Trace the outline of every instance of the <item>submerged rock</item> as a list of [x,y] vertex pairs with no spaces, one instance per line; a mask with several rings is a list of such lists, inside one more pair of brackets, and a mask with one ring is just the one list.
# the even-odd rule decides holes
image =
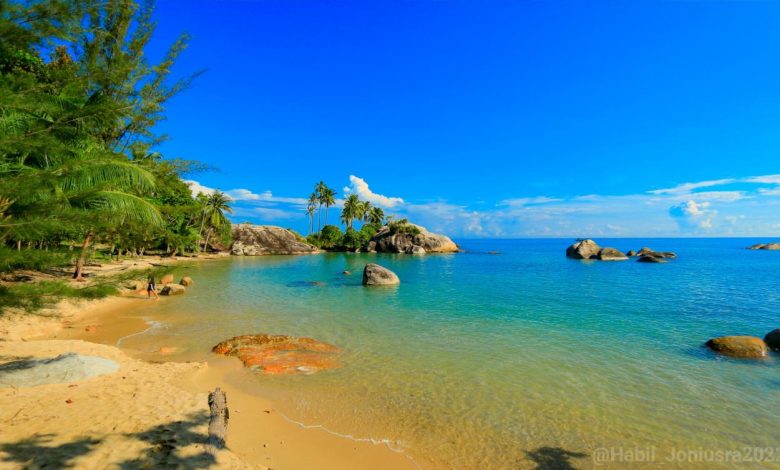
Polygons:
[[400,280],[396,274],[388,269],[376,264],[370,263],[365,266],[363,274],[362,284],[366,286],[389,285],[395,285],[400,284]]
[[161,295],[170,296],[177,295],[181,295],[186,292],[186,288],[182,285],[173,284],[169,284],[162,288],[160,292]]
[[625,254],[614,248],[606,247],[599,250],[597,255],[597,259],[607,261],[612,261],[627,260],[628,258]]
[[24,359],[0,364],[0,387],[28,387],[47,384],[72,383],[115,372],[120,368],[117,362],[100,357],[69,353],[51,358],[37,359]]
[[368,245],[368,252],[380,252],[401,253],[424,254],[413,247],[417,246],[422,248],[425,253],[445,253],[458,252],[460,248],[447,236],[430,232],[424,227],[414,224],[408,223],[407,226],[418,233],[393,232],[389,226],[382,227],[372,238]]
[[709,348],[723,355],[740,358],[762,358],[768,356],[768,348],[766,343],[760,338],[749,336],[727,336],[711,339],[704,344]]
[[596,259],[601,248],[596,242],[590,239],[584,239],[576,242],[567,248],[566,253],[566,257],[577,259]]
[[180,281],[180,285],[185,286],[190,286],[194,285],[194,282],[192,278],[188,276],[184,276]]
[[780,242],[775,242],[771,243],[761,244],[756,244],[749,247],[746,249],[755,250],[780,250]]
[[259,226],[247,224],[233,225],[232,233],[233,243],[231,250],[232,255],[256,256],[261,255],[289,255],[318,253],[319,249],[307,243],[294,233],[281,227],[271,226]]
[[323,370],[339,367],[338,355],[341,351],[338,347],[306,337],[295,337],[284,335],[257,334],[236,336],[218,344],[211,350],[215,353],[239,358],[246,367],[271,375],[288,374],[310,374]]
[[770,331],[764,338],[764,341],[770,349],[780,352],[780,328]]

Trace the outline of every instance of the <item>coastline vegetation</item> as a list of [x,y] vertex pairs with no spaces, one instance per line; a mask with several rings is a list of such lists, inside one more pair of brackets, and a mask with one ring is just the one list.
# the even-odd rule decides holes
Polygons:
[[[204,169],[198,162],[166,158],[154,149],[167,138],[154,129],[165,116],[166,102],[187,88],[199,72],[177,80],[171,77],[172,68],[189,43],[186,34],[175,40],[162,60],[151,64],[143,52],[154,34],[153,3],[133,0],[0,0],[0,274],[21,270],[43,271],[71,267],[74,280],[84,281],[84,267],[93,259],[117,259],[152,254],[171,256],[196,253],[230,243],[230,225],[225,215],[230,212],[229,198],[221,192],[193,197],[183,175]],[[36,307],[56,298],[108,296],[110,287],[96,284],[80,286],[62,281],[43,281],[30,285],[1,285],[0,310],[4,306]]]

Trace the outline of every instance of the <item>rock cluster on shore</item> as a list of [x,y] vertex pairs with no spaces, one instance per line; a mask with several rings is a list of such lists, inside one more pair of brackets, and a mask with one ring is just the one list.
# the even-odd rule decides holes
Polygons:
[[725,336],[711,339],[706,342],[705,346],[721,355],[738,358],[762,358],[767,357],[770,350],[780,352],[780,329],[776,329],[769,332],[763,339],[752,336]]
[[412,254],[439,253],[451,253],[460,251],[457,245],[447,236],[430,232],[425,227],[409,223],[405,225],[415,228],[411,231],[418,233],[394,232],[389,225],[381,228],[374,236],[369,243],[368,248],[369,252],[403,253]]
[[676,258],[676,254],[672,252],[658,252],[646,247],[642,248],[638,252],[631,250],[626,253],[611,247],[601,247],[593,239],[583,239],[576,242],[568,247],[566,251],[566,256],[570,258],[588,260],[617,261],[627,260],[630,257],[638,257],[637,262],[664,263],[669,259]]
[[245,256],[274,255],[289,255],[310,254],[320,252],[317,248],[305,242],[294,233],[281,227],[244,224],[237,224],[232,227],[233,243],[231,249],[232,255]]

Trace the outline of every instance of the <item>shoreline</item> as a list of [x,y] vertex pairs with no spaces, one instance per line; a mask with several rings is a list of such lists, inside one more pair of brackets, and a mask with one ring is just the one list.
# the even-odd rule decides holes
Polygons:
[[[252,374],[235,358],[216,356],[207,362],[178,362],[165,360],[163,351],[158,351],[161,361],[140,359],[142,352],[120,348],[123,339],[145,333],[156,326],[159,319],[134,316],[131,309],[141,298],[114,296],[98,300],[73,302],[63,301],[41,315],[17,316],[0,320],[0,355],[5,363],[16,357],[45,357],[69,351],[115,359],[120,365],[119,372],[70,385],[58,384],[21,388],[17,390],[0,388],[0,399],[19,405],[22,411],[28,404],[41,401],[34,419],[24,413],[7,409],[0,413],[0,420],[13,423],[9,430],[0,432],[0,444],[6,449],[12,447],[12,443],[32,439],[43,433],[52,437],[49,443],[65,447],[79,432],[88,432],[77,439],[94,439],[107,444],[96,444],[91,452],[74,460],[77,465],[100,466],[113,464],[109,452],[117,459],[140,458],[151,452],[136,443],[118,444],[109,426],[132,415],[135,428],[146,426],[151,430],[163,409],[172,422],[189,422],[188,415],[199,414],[201,421],[190,424],[202,427],[202,416],[208,410],[206,397],[209,391],[219,387],[226,392],[231,416],[227,436],[227,450],[220,453],[218,464],[227,468],[371,468],[377,469],[422,468],[409,454],[393,449],[389,443],[375,439],[342,435],[316,424],[298,423],[277,410],[273,401],[229,378]],[[61,414],[62,401],[42,400],[44,396],[58,396],[64,392],[73,395],[73,404],[84,401],[87,392],[95,431],[75,426]],[[169,458],[176,463],[180,452],[204,460],[201,442],[177,442]],[[128,376],[131,369],[147,389],[165,391],[145,395],[145,404],[140,407],[135,399],[141,385],[121,378],[121,386],[116,386],[117,376]],[[104,397],[104,393],[125,403],[120,407],[121,419],[116,419],[117,404]],[[0,451],[0,458],[14,458],[6,451]],[[18,415],[30,418],[21,422]],[[162,463],[159,459],[148,462]]]

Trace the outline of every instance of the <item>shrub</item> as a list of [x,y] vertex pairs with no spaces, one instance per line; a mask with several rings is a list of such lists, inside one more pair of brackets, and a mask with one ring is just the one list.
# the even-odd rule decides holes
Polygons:
[[388,227],[391,234],[395,234],[399,233],[404,234],[416,235],[420,234],[419,228],[409,223],[407,219],[405,218],[396,221],[392,221],[388,223]]

